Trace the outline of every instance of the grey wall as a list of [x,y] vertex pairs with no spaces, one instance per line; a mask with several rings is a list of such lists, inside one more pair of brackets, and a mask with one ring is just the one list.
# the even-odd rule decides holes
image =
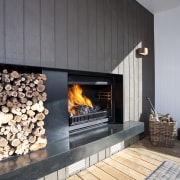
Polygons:
[[[124,120],[127,121],[131,119],[147,121],[148,114],[150,109],[146,101],[146,96],[150,97],[154,104],[154,52],[153,15],[147,11],[134,0],[12,0],[0,0],[0,62],[4,63],[62,68],[68,69],[115,73],[124,75]],[[137,47],[147,46],[149,49],[149,56],[143,57],[137,57],[135,51]]]
[[176,120],[177,124],[176,123],[177,128],[180,128],[180,113],[179,109],[180,105],[180,92],[179,94],[180,86],[179,80],[180,74],[180,69],[179,71],[180,63],[179,59],[180,55],[180,45],[179,47],[180,38],[179,34],[180,30],[180,24],[177,17],[180,17],[180,7],[176,7],[176,8],[156,14],[154,18],[155,18],[155,25],[154,30],[156,39],[155,40],[155,47],[156,45],[155,54],[155,83],[156,81],[155,90],[155,100],[156,110],[164,114],[169,113]]

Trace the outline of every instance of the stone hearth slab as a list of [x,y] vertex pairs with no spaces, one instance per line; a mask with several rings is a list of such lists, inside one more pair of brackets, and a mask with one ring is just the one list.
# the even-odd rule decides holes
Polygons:
[[72,134],[67,138],[56,142],[51,144],[48,144],[46,148],[21,156],[14,156],[0,162],[0,179],[3,180],[7,179],[20,180],[18,179],[24,180],[28,180],[37,179],[67,166],[89,156],[109,147],[114,145],[124,140],[126,140],[143,132],[144,132],[144,123],[135,121],[129,121],[122,124],[107,124],[103,126],[78,133]]

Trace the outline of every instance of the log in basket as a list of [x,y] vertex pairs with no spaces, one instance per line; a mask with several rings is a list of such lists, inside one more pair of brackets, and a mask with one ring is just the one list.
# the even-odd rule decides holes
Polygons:
[[151,114],[149,120],[150,139],[151,143],[155,146],[163,146],[170,147],[174,146],[174,144],[176,137],[176,121],[172,119],[172,118],[165,115],[160,117],[159,116],[159,121],[156,120],[158,119]]

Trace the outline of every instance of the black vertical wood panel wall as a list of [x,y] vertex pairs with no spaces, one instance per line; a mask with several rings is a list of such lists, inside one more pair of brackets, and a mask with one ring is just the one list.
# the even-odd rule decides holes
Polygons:
[[[0,62],[4,63],[50,67],[99,72],[106,72],[124,75],[124,121],[132,120],[142,120],[147,122],[148,115],[150,107],[147,105],[146,96],[150,97],[154,104],[154,37],[153,30],[154,24],[153,15],[146,10],[134,0],[12,0],[0,0]],[[145,46],[149,48],[149,56],[143,57],[136,56],[136,48]]]

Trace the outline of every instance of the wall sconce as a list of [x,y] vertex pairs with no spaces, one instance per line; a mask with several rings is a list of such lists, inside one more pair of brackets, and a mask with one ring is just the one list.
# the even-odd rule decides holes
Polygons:
[[145,48],[138,48],[136,51],[138,55],[147,56],[148,54],[148,48],[144,47]]

